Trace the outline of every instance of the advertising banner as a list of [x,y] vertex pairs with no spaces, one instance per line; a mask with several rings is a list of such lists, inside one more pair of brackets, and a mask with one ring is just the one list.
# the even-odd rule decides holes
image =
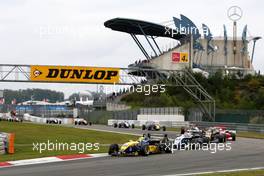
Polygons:
[[94,67],[90,67],[68,66],[43,66],[34,65],[30,66],[30,79],[31,81],[42,82],[58,82],[85,83],[119,83],[120,73],[120,69],[118,68],[114,68]]

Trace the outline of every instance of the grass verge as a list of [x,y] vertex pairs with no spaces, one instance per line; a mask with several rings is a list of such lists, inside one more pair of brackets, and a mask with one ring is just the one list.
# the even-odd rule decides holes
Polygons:
[[[84,151],[84,153],[98,153],[107,152],[108,148],[105,144],[118,143],[124,143],[130,139],[134,139],[138,138],[137,136],[121,134],[106,132],[102,132],[91,130],[72,128],[74,127],[65,127],[54,125],[44,125],[25,123],[18,123],[6,122],[0,121],[0,132],[15,133],[15,154],[10,154],[0,155],[0,161],[10,161],[15,160],[36,158],[49,156],[71,154],[75,154]],[[85,148],[80,144],[77,149],[82,149],[80,150],[72,151],[67,150],[55,151],[43,151],[41,154],[38,150],[33,150],[33,143],[47,143],[48,140],[53,143],[58,142],[71,144],[72,143],[78,144],[81,143],[87,144],[85,143],[98,143],[101,145],[99,150],[81,150]]]
[[238,137],[253,138],[260,139],[264,139],[264,133],[252,132],[244,132],[241,131],[237,132],[237,134]]

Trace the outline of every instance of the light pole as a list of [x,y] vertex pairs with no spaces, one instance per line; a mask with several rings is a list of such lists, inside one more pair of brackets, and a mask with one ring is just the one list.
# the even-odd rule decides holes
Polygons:
[[253,40],[253,46],[251,60],[251,65],[253,63],[253,59],[255,50],[255,45],[257,40],[261,39],[261,37],[254,37]]
[[232,6],[228,9],[227,14],[228,18],[233,21],[233,47],[234,63],[234,67],[235,65],[236,56],[237,46],[237,21],[242,18],[243,13],[242,9],[240,7],[236,6]]

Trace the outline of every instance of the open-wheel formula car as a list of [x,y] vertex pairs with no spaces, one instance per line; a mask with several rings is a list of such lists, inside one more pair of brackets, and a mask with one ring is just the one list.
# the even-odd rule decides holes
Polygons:
[[149,121],[147,122],[143,125],[142,126],[142,130],[157,131],[161,131],[159,130],[166,131],[166,127],[164,126],[162,126],[158,123],[160,122]]
[[152,137],[151,137],[149,133],[147,136],[144,135],[137,140],[135,141],[131,140],[128,142],[120,146],[117,144],[111,144],[109,148],[108,154],[112,156],[148,156],[149,154],[166,153],[171,153],[171,143],[168,138],[167,135],[164,135],[163,139]]
[[90,125],[91,127],[92,123],[90,122],[86,122],[88,121],[82,118],[77,118],[75,119],[74,120],[74,125]]
[[117,122],[113,124],[114,128],[135,128],[135,125],[133,124],[128,123],[130,122],[124,121],[122,122]]
[[62,120],[58,118],[47,118],[46,121],[47,124],[62,124]]
[[23,122],[23,118],[17,116],[17,113],[15,111],[11,111],[11,112],[4,115],[0,117],[0,121],[3,120],[3,121],[16,122]]
[[223,143],[229,140],[235,141],[236,139],[236,131],[234,130],[227,130],[225,127],[221,126],[216,126],[214,127],[210,127],[202,130],[197,127],[193,127],[189,128],[186,132],[190,134],[194,137],[196,137],[205,138],[209,140],[209,142],[214,143]]
[[187,132],[183,134],[182,134],[174,139],[173,144],[173,149],[178,149],[176,150],[185,149],[195,149],[200,148],[204,145],[205,145],[209,144],[210,140],[209,138],[205,136],[202,132]]
[[212,133],[212,135],[219,135],[223,136],[225,142],[226,141],[235,141],[236,139],[236,131],[234,130],[229,130],[225,127],[223,126],[214,126],[216,127],[211,127]]

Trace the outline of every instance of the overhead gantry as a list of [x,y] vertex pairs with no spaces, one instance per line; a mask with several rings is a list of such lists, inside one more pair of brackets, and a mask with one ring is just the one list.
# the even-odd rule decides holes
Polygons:
[[146,84],[151,85],[162,85],[178,87],[182,87],[194,100],[200,104],[202,110],[208,119],[213,121],[215,117],[215,101],[199,83],[195,79],[191,73],[187,70],[162,70],[138,68],[124,68],[102,67],[67,66],[56,66],[24,65],[2,64],[0,66],[0,82],[14,82],[37,83],[64,83],[87,84],[130,85],[134,86],[137,85],[142,85]]

